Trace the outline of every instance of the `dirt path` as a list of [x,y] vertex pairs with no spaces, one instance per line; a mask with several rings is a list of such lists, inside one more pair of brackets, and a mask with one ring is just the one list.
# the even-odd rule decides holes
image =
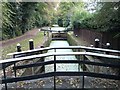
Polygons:
[[40,31],[38,29],[35,29],[31,30],[27,32],[23,35],[15,38],[4,41],[0,41],[0,47],[3,47],[8,46],[14,43],[16,43],[28,38],[32,38],[37,35],[37,33]]

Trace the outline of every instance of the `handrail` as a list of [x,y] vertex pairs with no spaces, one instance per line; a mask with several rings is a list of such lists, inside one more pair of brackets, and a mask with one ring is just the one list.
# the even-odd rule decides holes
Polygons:
[[0,64],[8,63],[12,62],[16,62],[20,61],[33,59],[38,58],[50,56],[54,56],[54,55],[58,56],[67,55],[86,55],[100,57],[108,58],[115,59],[120,59],[120,56],[111,55],[103,54],[96,53],[90,52],[55,52],[51,53],[47,53],[35,55],[23,57],[17,58],[8,59],[4,60],[0,60]]
[[[76,64],[74,63],[86,64],[91,65],[100,66],[109,67],[120,68],[120,64],[109,64],[105,63],[93,62],[85,60],[86,61],[74,60],[56,60],[56,63],[67,63],[71,64],[69,63]],[[40,66],[47,65],[54,64],[54,60],[52,60],[50,61],[40,62],[32,64],[22,65],[14,67],[12,68],[14,69],[17,70],[15,69],[20,69],[27,68]]]
[[[120,80],[120,76],[118,75],[110,75],[98,73],[86,72],[84,72],[84,68],[83,66],[83,71],[77,72],[56,72],[56,64],[59,63],[68,63],[68,61],[64,61],[56,60],[56,56],[62,56],[77,55],[81,55],[85,56],[85,55],[97,57],[108,58],[112,60],[116,59],[120,60],[120,56],[112,55],[102,54],[90,52],[53,52],[51,53],[47,53],[34,55],[23,57],[9,59],[3,60],[1,60],[0,64],[3,64],[3,66],[2,68],[4,73],[4,79],[2,79],[2,83],[5,83],[5,86],[6,90],[7,90],[7,83],[20,81],[25,80],[37,79],[38,78],[49,77],[54,76],[54,88],[56,88],[55,76],[83,76],[83,86],[82,86],[84,89],[84,76],[96,77],[101,78],[112,79],[116,80]],[[15,75],[15,78],[6,78],[5,69],[6,68],[5,66],[4,68],[5,64],[14,63],[21,61],[34,59],[39,58],[48,57],[50,56],[54,56],[54,61],[48,61],[39,63],[35,64],[37,63],[27,65],[17,66],[13,67],[15,74],[16,72],[16,69],[20,69],[29,67],[40,66],[42,65],[43,66],[54,63],[54,72],[48,73],[37,75],[28,76],[22,77],[16,77],[16,73]],[[96,62],[85,61],[85,59],[84,57],[82,61],[80,61],[74,60],[76,61],[69,60],[69,63],[75,63],[82,64],[84,66],[85,64],[92,65],[100,66],[111,67],[119,68],[120,65],[116,64],[108,64]]]
[[65,46],[59,47],[55,46],[57,47],[48,47],[37,49],[29,50],[20,52],[16,52],[7,54],[8,55],[16,55],[29,53],[33,52],[37,52],[45,50],[58,49],[79,49],[92,50],[106,52],[116,53],[120,54],[120,51],[118,50],[107,49],[97,48],[92,47],[80,46]]
[[56,76],[87,76],[101,78],[112,79],[116,80],[120,80],[120,76],[112,75],[103,74],[99,73],[87,72],[49,72],[47,73],[35,75],[24,76],[20,77],[12,78],[7,78],[6,80],[4,79],[3,78],[2,83],[5,83],[7,81],[9,83],[21,81],[29,80],[36,79],[40,78],[51,77],[55,75]]

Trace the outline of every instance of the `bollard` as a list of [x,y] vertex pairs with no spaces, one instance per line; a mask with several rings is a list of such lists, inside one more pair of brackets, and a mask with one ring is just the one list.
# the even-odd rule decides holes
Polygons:
[[77,33],[75,36],[78,37]]
[[109,49],[110,49],[110,43],[106,43],[106,48]]
[[93,48],[94,47],[92,44],[89,46]]
[[17,47],[17,52],[21,52],[21,46],[18,42]]
[[30,39],[29,42],[29,48],[30,50],[34,49],[34,46],[33,39]]
[[[106,43],[106,48],[109,49],[110,49],[110,43]],[[109,54],[109,52],[106,52],[106,54]]]
[[95,48],[99,48],[99,39],[96,38],[95,41]]

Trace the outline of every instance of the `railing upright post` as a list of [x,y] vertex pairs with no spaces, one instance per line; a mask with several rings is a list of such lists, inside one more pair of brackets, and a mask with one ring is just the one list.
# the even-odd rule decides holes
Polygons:
[[56,49],[54,49],[54,52],[56,52]]
[[56,56],[54,54],[54,90],[56,90]]
[[[45,71],[45,65],[41,67],[43,68],[42,71]],[[41,57],[41,61],[44,62],[44,57]],[[42,54],[45,52],[41,51],[41,55]],[[43,44],[41,47],[42,48],[44,48]]]
[[[17,76],[16,71],[16,69],[14,69],[14,73],[15,77]],[[16,62],[14,62],[14,67],[16,67]],[[15,55],[13,55],[13,58],[15,58]]]
[[[83,71],[84,73],[85,68],[85,64],[84,63],[85,59],[85,55],[83,55]],[[84,89],[84,74],[83,74],[82,85],[82,89]]]
[[[17,76],[16,71],[16,69],[14,69],[14,73],[15,77]],[[16,64],[14,62],[14,67],[16,67]]]
[[6,76],[5,68],[5,64],[3,64],[3,71],[5,83],[5,90],[9,90],[7,88]]
[[[80,71],[80,63],[78,63],[78,71]],[[78,55],[78,61],[80,61],[80,55]],[[78,52],[80,52],[80,49],[78,49]]]

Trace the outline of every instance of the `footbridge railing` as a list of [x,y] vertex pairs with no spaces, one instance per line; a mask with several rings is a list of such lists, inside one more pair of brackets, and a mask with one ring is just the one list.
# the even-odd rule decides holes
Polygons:
[[107,49],[99,48],[90,47],[82,46],[65,46],[59,47],[55,46],[57,47],[49,47],[36,49],[30,50],[19,52],[10,53],[7,55],[11,56],[12,54],[13,58],[18,57],[22,57],[36,54],[44,53],[45,51],[52,50],[56,51],[56,49],[75,49],[79,51],[81,50],[90,51],[94,51],[92,52],[99,51],[95,53],[104,53],[108,52],[110,54],[114,54],[112,55],[117,54],[115,55],[120,55],[120,51],[118,50]]
[[[33,50],[21,52],[17,53],[17,52],[11,55],[18,55],[23,54],[24,56],[16,58],[9,59],[3,60],[0,61],[0,64],[2,64],[2,68],[3,70],[4,76],[2,80],[2,84],[5,84],[5,89],[7,90],[7,84],[10,83],[22,81],[36,79],[48,77],[54,77],[54,89],[56,89],[56,81],[55,77],[58,76],[81,76],[83,77],[82,82],[82,88],[84,88],[84,77],[86,76],[100,78],[111,79],[116,80],[120,80],[120,74],[116,75],[101,73],[91,72],[85,71],[85,67],[86,63],[88,65],[98,66],[107,67],[120,68],[120,63],[111,63],[98,62],[94,61],[94,62],[86,60],[85,56],[92,56],[102,58],[111,59],[115,61],[116,59],[119,62],[120,60],[120,56],[114,55],[109,55],[101,53],[91,52],[59,52],[47,53],[39,54],[38,52],[42,53],[41,52],[41,51],[53,49],[55,50],[58,49],[78,49],[95,50],[104,52],[108,51],[110,52],[119,54],[120,52],[120,51],[114,50],[105,49],[95,48],[75,46],[72,46],[68,47],[50,47],[44,48]],[[54,67],[54,71],[53,72],[43,73],[37,75],[21,76],[17,77],[16,72],[17,69],[21,69],[28,68],[32,67],[41,66],[51,65],[52,63]],[[59,63],[66,63],[64,64],[72,63],[72,64],[74,63],[82,65],[83,67],[82,66],[83,71],[73,72],[62,72],[56,70],[56,64],[58,64]],[[30,61],[35,59],[38,58],[44,59],[46,57],[50,57],[48,56],[53,56],[54,58],[54,60],[46,61],[44,61],[36,63],[20,65],[16,66],[15,64],[18,62],[25,61]],[[56,57],[59,56],[70,56],[72,55],[79,55],[83,57],[81,60],[56,60]],[[13,68],[15,75],[16,76],[8,78],[6,75],[6,68],[10,65],[11,65],[14,64]],[[32,52],[36,53],[36,55],[31,55]],[[30,55],[25,56],[26,53]]]

